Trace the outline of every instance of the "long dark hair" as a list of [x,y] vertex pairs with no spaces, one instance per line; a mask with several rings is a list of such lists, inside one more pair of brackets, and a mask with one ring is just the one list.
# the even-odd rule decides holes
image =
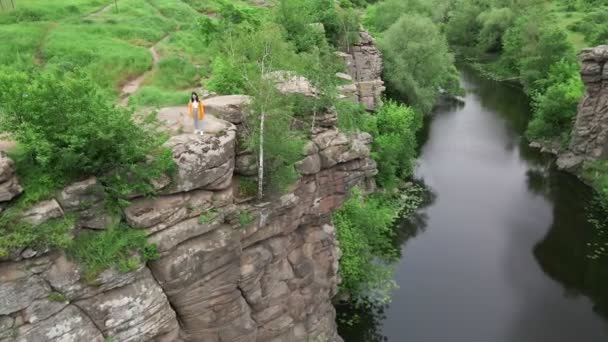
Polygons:
[[[199,102],[199,98],[196,92],[192,92],[190,101],[195,102]],[[195,99],[192,98],[194,97]]]

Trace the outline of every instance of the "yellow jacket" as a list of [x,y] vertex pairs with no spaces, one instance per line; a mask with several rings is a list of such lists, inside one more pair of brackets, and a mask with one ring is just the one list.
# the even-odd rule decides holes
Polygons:
[[[202,120],[204,115],[204,107],[203,102],[199,100],[198,111],[197,115],[199,120]],[[188,113],[190,117],[193,117],[193,109],[192,100],[190,100],[188,104]]]

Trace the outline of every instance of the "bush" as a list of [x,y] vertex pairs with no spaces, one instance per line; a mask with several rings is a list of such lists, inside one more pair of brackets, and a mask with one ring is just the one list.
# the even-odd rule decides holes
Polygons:
[[353,189],[351,196],[332,216],[332,220],[337,232],[337,236],[342,254],[340,261],[339,273],[341,278],[340,291],[349,294],[353,303],[363,303],[370,302],[374,303],[387,301],[389,292],[396,286],[391,279],[393,269],[391,263],[398,257],[397,250],[391,242],[395,234],[393,223],[397,217],[398,211],[397,205],[387,197],[380,195],[372,195],[365,197],[359,189]]
[[19,70],[5,67],[0,69],[0,131],[9,133],[18,143],[18,149],[12,156],[25,193],[0,216],[0,254],[5,254],[11,249],[28,246],[57,247],[66,248],[70,243],[70,231],[73,225],[73,218],[52,220],[35,227],[21,221],[21,214],[29,205],[47,198],[57,189],[69,182],[93,175],[99,177],[108,196],[109,204],[116,205],[122,202],[121,198],[132,193],[149,194],[154,192],[151,181],[172,172],[175,166],[169,150],[160,146],[167,139],[162,135],[148,131],[145,127],[155,128],[154,121],[148,118],[139,123],[132,122],[130,113],[112,104],[85,74],[79,71],[35,70]]
[[228,58],[230,57],[221,56],[217,56],[212,65],[212,79],[206,83],[207,88],[220,94],[241,94],[245,93],[246,84],[243,75],[240,71],[235,62]]
[[39,71],[35,70],[21,71],[3,67],[0,71],[0,131],[9,133],[20,145],[26,155],[30,158],[33,167],[56,179],[70,180],[87,175],[105,176],[108,172],[123,168],[128,169],[137,164],[145,161],[150,153],[160,152],[159,147],[166,137],[155,135],[154,140],[142,126],[131,120],[131,113],[112,104],[85,74],[77,70],[64,72],[53,70]]
[[411,108],[399,104],[393,101],[388,101],[374,114],[368,114],[362,118],[361,129],[371,134],[374,138],[372,149],[372,156],[378,164],[379,173],[376,178],[379,184],[386,189],[390,189],[396,186],[400,181],[410,176],[413,170],[417,146],[416,133],[422,126],[422,115]]
[[112,266],[116,266],[120,272],[128,272],[138,267],[141,262],[145,262],[156,259],[159,255],[156,246],[147,242],[145,232],[122,225],[118,225],[99,232],[90,231],[79,234],[68,249],[69,254],[85,266],[85,278],[90,281],[94,279],[100,272]]

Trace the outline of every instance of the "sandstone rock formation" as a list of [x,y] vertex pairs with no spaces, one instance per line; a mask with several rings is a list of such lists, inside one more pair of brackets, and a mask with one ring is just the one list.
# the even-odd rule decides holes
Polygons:
[[[359,31],[359,42],[350,46],[347,51],[338,53],[338,56],[342,58],[346,64],[348,73],[355,82],[339,86],[339,90],[343,97],[356,100],[365,106],[366,110],[374,110],[382,104],[381,99],[385,89],[384,84],[381,78],[383,67],[382,56],[376,45],[372,36],[366,31]],[[344,74],[339,73],[338,78],[348,81]]]
[[590,161],[608,157],[608,44],[582,50],[578,57],[582,63],[581,76],[586,88],[584,96],[579,104],[577,116],[572,133],[572,137],[568,152],[560,156],[558,160],[558,167],[566,169],[574,169],[584,161]]
[[[267,203],[242,203],[234,190],[235,165],[241,165],[241,173],[247,173],[251,165],[238,160],[248,152],[239,150],[237,140],[248,98],[244,97],[207,99],[209,121],[218,124],[203,137],[187,133],[178,127],[181,114],[174,109],[161,110],[159,116],[175,134],[166,144],[173,149],[173,157],[178,167],[177,175],[171,184],[160,183],[161,195],[151,198],[134,195],[122,216],[131,226],[145,231],[150,241],[157,244],[160,258],[126,274],[110,268],[92,280],[83,278],[83,270],[62,252],[29,249],[18,251],[8,260],[0,261],[0,341],[104,341],[111,338],[115,341],[198,341],[206,342],[247,341],[339,341],[331,299],[337,292],[339,248],[329,218],[330,212],[342,204],[353,185],[373,189],[376,164],[369,158],[371,138],[367,133],[345,134],[335,128],[335,115],[330,111],[319,118],[320,126],[302,152],[302,161],[295,166],[302,176],[288,193]],[[26,218],[36,224],[69,212],[78,216],[78,229],[105,228],[95,213],[104,196],[95,177],[71,185],[58,192],[56,198],[36,205],[26,212]],[[15,179],[9,160],[2,156],[0,160],[0,182]],[[21,189],[15,180],[12,193],[2,199],[16,195]]]

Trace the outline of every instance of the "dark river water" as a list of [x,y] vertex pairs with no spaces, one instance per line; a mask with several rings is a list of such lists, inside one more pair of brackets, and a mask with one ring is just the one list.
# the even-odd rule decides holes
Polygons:
[[467,92],[464,105],[438,110],[426,126],[416,176],[434,193],[431,202],[420,210],[415,222],[401,224],[401,257],[394,277],[399,286],[392,294],[392,302],[385,308],[373,310],[338,307],[339,329],[346,342],[533,342],[608,341],[608,316],[599,313],[608,309],[608,265],[599,266],[588,258],[588,243],[593,239],[592,228],[586,220],[592,196],[591,192],[573,176],[556,171],[551,156],[544,156],[529,147],[522,137],[529,115],[528,101],[520,90],[484,79],[465,71],[461,78]]

